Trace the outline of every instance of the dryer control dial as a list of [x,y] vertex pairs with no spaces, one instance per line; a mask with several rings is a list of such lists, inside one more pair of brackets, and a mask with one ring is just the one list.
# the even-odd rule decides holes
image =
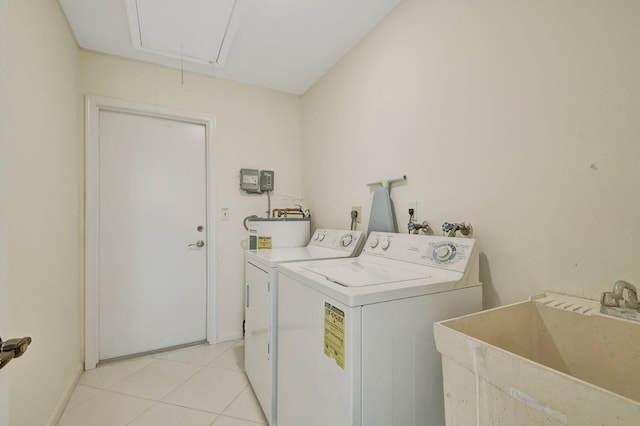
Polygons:
[[377,238],[370,240],[369,246],[372,248],[376,248],[379,244],[379,240]]
[[314,237],[314,240],[318,241],[317,240],[319,239],[320,235],[320,233],[316,233]]
[[325,234],[323,233],[319,235],[319,240],[322,241],[325,239]]
[[453,260],[456,256],[457,252],[457,248],[455,244],[447,242],[444,242],[434,247],[433,252],[433,257],[437,262],[442,263],[449,262]]
[[342,237],[341,242],[342,247],[347,247],[352,243],[353,239],[353,235],[351,234],[347,234]]
[[381,248],[384,250],[387,250],[389,248],[390,244],[390,240],[386,239],[384,240],[383,240],[381,244]]

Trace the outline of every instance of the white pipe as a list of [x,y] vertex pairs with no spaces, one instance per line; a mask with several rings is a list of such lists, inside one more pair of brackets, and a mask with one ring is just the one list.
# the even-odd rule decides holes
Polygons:
[[406,175],[403,175],[399,177],[381,179],[379,180],[368,183],[366,184],[369,186],[382,185],[384,189],[385,188],[388,188],[390,184],[394,182],[403,181],[407,180],[407,179]]

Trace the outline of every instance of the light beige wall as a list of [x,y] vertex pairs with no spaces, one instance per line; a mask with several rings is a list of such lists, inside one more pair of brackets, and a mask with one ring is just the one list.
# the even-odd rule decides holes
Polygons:
[[406,0],[303,97],[303,194],[310,202],[317,225],[346,227],[351,205],[364,206],[366,227],[372,195],[365,184],[377,178],[407,174],[408,182],[392,189],[400,230],[406,232],[408,200],[418,200],[418,220],[427,220],[439,233],[443,221],[470,221],[482,248],[481,271],[486,307],[524,299],[546,289],[595,299],[619,278],[640,284],[637,243],[640,238],[640,201],[638,190],[640,182],[640,3],[634,0],[595,1],[513,0]]
[[57,0],[9,0],[8,89],[8,245],[9,318],[8,327],[2,326],[2,337],[32,336],[33,343],[25,356],[11,363],[6,372],[10,377],[10,425],[25,426],[51,424],[81,369],[80,334],[81,310],[79,272],[80,245],[79,232],[81,226],[79,199],[80,186],[77,120],[78,99],[76,86],[78,48]]
[[217,196],[215,217],[219,217],[220,208],[230,208],[230,220],[216,222],[218,234],[217,255],[218,269],[215,273],[218,285],[218,341],[241,337],[244,314],[244,242],[248,236],[241,222],[244,217],[253,214],[263,215],[268,206],[266,196],[249,196],[239,191],[239,169],[244,168],[275,170],[275,194],[272,207],[292,206],[293,202],[286,197],[299,198],[301,193],[300,175],[300,97],[242,84],[185,72],[183,86],[180,71],[83,50],[80,55],[80,72],[79,89],[81,95],[98,95],[215,116],[216,128],[213,136],[214,164]]
[[[8,153],[8,132],[7,127],[8,101],[7,97],[8,85],[7,73],[8,69],[8,61],[6,57],[8,46],[7,36],[8,18],[8,0],[0,0],[0,337],[5,336],[4,332],[9,320],[8,285],[8,212],[7,206],[8,200],[8,163],[7,159]],[[9,426],[9,385],[8,374],[0,374],[0,426]]]

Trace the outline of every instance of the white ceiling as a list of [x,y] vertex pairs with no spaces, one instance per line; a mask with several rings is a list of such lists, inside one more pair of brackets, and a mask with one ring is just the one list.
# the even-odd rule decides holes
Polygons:
[[59,0],[79,44],[83,48],[204,74],[302,95],[402,0]]

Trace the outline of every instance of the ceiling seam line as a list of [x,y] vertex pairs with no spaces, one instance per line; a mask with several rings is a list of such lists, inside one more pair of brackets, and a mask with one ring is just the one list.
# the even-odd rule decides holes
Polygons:
[[136,9],[136,19],[138,23],[138,30],[140,42],[140,46],[144,48],[143,43],[141,31],[141,25],[139,12],[138,1],[136,0],[134,0]]
[[218,53],[216,57],[215,62],[216,64],[220,60],[220,56],[226,41],[230,25],[235,12],[236,12],[236,8],[239,0],[235,0],[234,2],[234,6],[233,7],[226,26],[224,35],[222,39]]

